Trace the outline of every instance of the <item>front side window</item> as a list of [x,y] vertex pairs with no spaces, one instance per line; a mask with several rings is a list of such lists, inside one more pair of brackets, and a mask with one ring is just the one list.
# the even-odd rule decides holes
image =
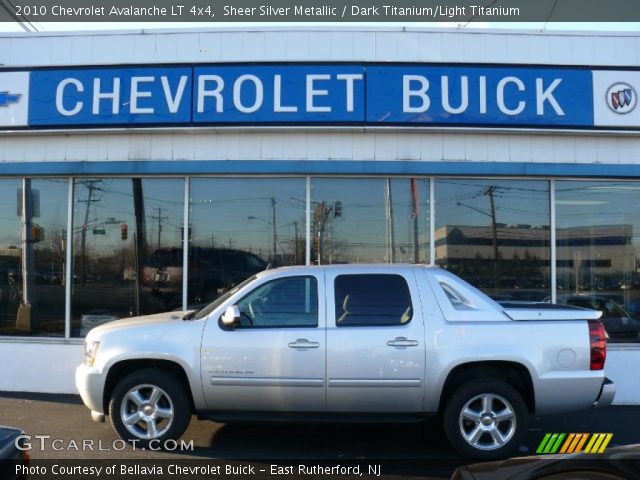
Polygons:
[[311,327],[316,327],[318,323],[318,306],[317,283],[315,277],[306,276],[281,278],[266,283],[258,287],[242,299],[238,304],[241,315],[241,328]]
[[335,280],[335,304],[336,326],[390,326],[407,324],[413,316],[413,311],[409,289],[405,280],[401,275],[387,274],[361,274],[359,275],[338,275]]

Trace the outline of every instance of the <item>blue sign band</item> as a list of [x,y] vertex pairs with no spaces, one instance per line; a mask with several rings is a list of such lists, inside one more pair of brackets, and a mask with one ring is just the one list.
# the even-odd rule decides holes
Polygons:
[[186,67],[162,68],[100,69],[64,70],[42,70],[32,71],[30,75],[29,124],[34,126],[144,124],[189,123],[191,119],[192,87],[192,68]]
[[367,122],[373,124],[380,123],[423,124],[498,125],[593,126],[592,90],[591,72],[583,70],[497,67],[438,67],[372,66],[367,69]]
[[[108,68],[45,69],[29,71],[29,83],[24,92],[4,92],[0,100],[6,109],[18,104],[22,94],[28,101],[28,118],[23,125],[9,123],[8,127],[137,126],[169,125],[184,126],[219,125],[334,125],[489,126],[548,128],[591,128],[598,125],[627,128],[640,126],[635,116],[636,95],[635,72],[622,78],[627,82],[614,84],[606,96],[598,92],[609,87],[610,79],[618,79],[618,71],[601,72],[578,68],[555,68],[512,66],[418,65],[382,64],[308,64],[252,65],[228,65]],[[2,77],[0,73],[0,93],[3,92]]]

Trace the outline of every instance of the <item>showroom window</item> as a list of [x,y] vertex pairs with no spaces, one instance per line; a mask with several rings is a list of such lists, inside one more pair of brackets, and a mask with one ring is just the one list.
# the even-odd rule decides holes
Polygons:
[[550,208],[549,181],[449,179],[436,179],[435,184],[435,247],[437,264],[468,281],[497,300],[541,301],[550,298]]
[[631,182],[602,182],[556,181],[555,188],[557,263],[557,303],[597,309],[603,312],[602,321],[609,336],[608,342],[640,342],[640,277],[637,272],[640,265],[640,219],[637,214],[640,201],[640,184]]
[[179,307],[182,302],[182,243],[184,200],[184,179],[103,178],[99,179],[75,179],[74,186],[72,321],[71,336],[83,336],[96,325],[120,318],[155,313]]
[[429,179],[408,178],[398,179],[375,179],[313,178],[312,183],[311,224],[311,260],[313,264],[397,262],[416,263],[428,263],[429,256]]
[[68,180],[54,179],[2,179],[0,183],[0,203],[5,206],[2,216],[2,227],[0,237],[0,335],[16,335],[63,336],[65,331],[64,325],[65,311],[65,248],[67,220]]
[[306,251],[305,235],[306,227],[306,178],[198,178],[191,180],[189,214],[189,267],[188,298],[190,306],[207,303],[238,283],[269,266],[273,267],[304,264]]
[[[185,178],[119,178],[74,178],[71,253],[68,249],[69,178],[0,179],[0,199],[6,207],[0,239],[0,336],[65,336],[65,313],[70,310],[69,335],[82,338],[91,327],[114,319],[153,313],[206,304],[245,279],[269,267],[304,264],[308,256],[311,264],[382,262],[429,263],[430,247],[434,249],[436,262],[497,299],[547,301],[551,298],[551,225],[555,225],[556,302],[600,310],[611,342],[640,342],[640,223],[635,212],[640,202],[640,182],[553,180],[555,223],[550,219],[550,182],[542,180],[439,178],[434,180],[434,245],[430,245],[430,180],[426,178],[310,178],[310,201],[307,205],[307,177],[257,178],[200,177],[190,179],[189,204],[187,298],[183,298]],[[338,319],[360,303],[350,296],[345,310],[343,297]],[[402,320],[406,307],[399,305],[394,315]],[[72,301],[68,309],[64,302],[67,289]]]

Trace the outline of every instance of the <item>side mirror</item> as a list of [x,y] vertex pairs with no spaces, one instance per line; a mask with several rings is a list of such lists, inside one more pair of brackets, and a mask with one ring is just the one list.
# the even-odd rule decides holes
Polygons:
[[241,319],[240,311],[237,305],[232,305],[227,308],[225,312],[221,317],[220,320],[223,327],[232,328],[240,325],[240,317]]

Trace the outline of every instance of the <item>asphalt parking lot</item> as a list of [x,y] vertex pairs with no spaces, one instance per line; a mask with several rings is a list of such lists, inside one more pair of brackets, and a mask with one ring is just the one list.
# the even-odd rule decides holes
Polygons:
[[[220,424],[193,419],[183,438],[187,443],[193,441],[193,450],[166,452],[135,449],[128,446],[123,448],[109,423],[101,424],[92,422],[88,411],[77,396],[0,393],[0,424],[19,427],[32,437],[31,459],[120,459],[124,460],[175,459],[229,459],[238,461],[261,460],[285,461],[308,460],[331,461],[366,460],[374,462],[392,462],[396,465],[405,465],[401,477],[448,478],[457,466],[474,463],[459,457],[450,449],[436,420],[431,420],[423,424],[328,425]],[[613,436],[610,446],[640,443],[640,432],[638,428],[639,406],[614,406],[602,409],[532,419],[526,443],[520,447],[522,455],[533,454],[546,432],[612,432]]]

